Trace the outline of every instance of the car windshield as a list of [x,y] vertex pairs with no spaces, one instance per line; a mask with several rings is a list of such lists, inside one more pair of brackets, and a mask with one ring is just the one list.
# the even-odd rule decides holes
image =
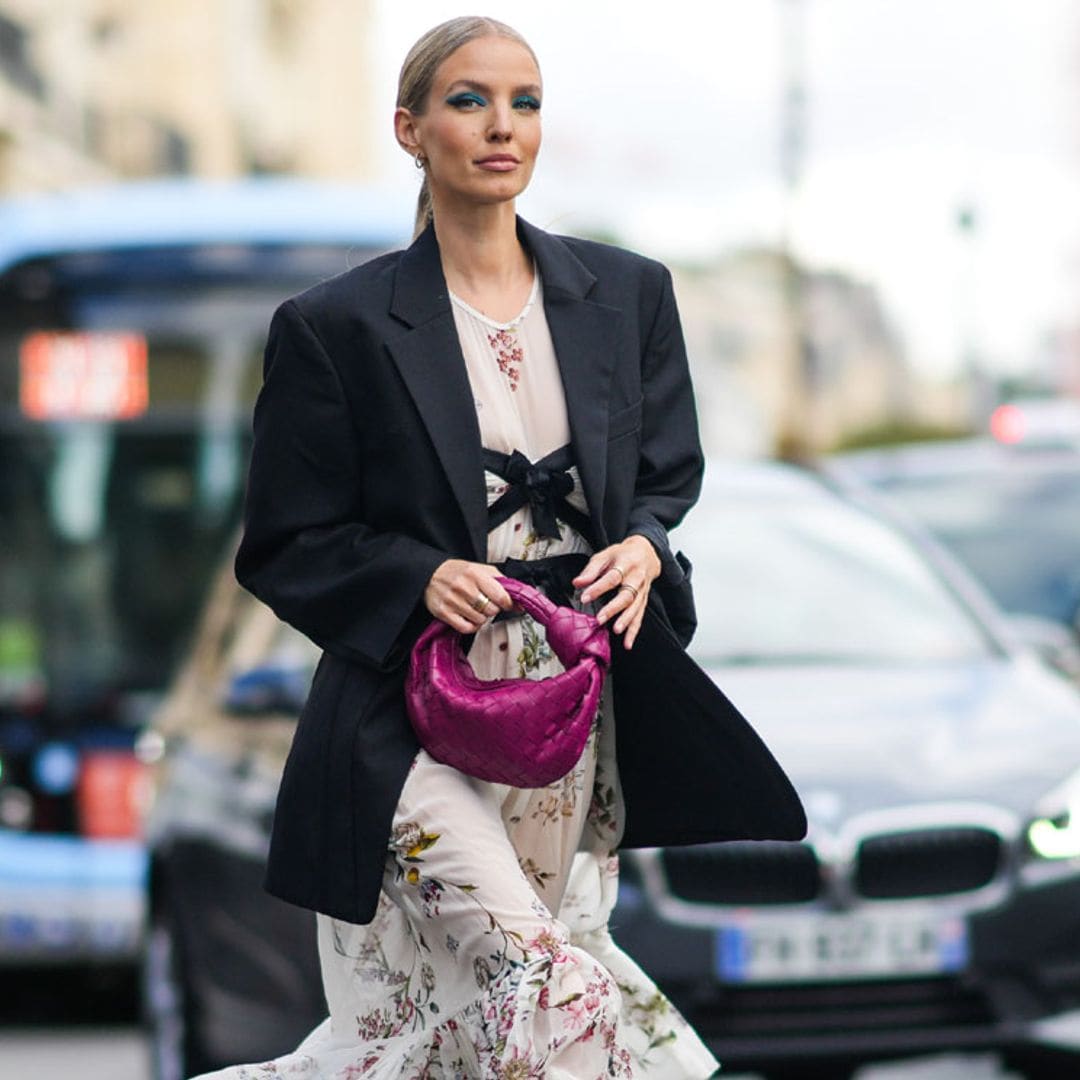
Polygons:
[[[294,258],[247,257],[236,251],[98,253],[19,267],[0,280],[0,542],[0,712],[29,710],[61,727],[96,719],[136,723],[165,683],[192,630],[206,587],[237,522],[250,436],[250,412],[261,377],[261,352],[271,311],[282,298],[346,264],[341,248],[332,251],[293,249]],[[146,388],[129,399],[104,375],[132,354],[134,378]],[[207,273],[194,255],[231,266],[233,273]],[[72,360],[72,351],[95,355],[95,361]]]
[[1051,471],[1033,470],[1026,474],[998,471],[943,477],[902,477],[882,482],[882,490],[928,527],[973,571],[1005,610],[1018,614],[1031,614],[1069,624],[1080,610],[1080,557],[1077,552],[1080,535],[1080,461],[1074,468]]
[[821,497],[729,498],[722,494],[698,507],[676,539],[694,561],[693,579],[699,626],[691,651],[705,662],[761,664],[780,663],[882,663],[951,662],[991,654],[994,646],[974,618],[905,539],[867,514],[821,492]]

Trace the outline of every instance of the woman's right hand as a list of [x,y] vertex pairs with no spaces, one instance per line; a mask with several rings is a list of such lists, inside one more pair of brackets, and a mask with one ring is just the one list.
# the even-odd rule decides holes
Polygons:
[[[500,610],[509,611],[513,606],[513,601],[498,581],[498,570],[490,565],[458,559],[448,559],[437,568],[425,589],[423,601],[431,614],[461,633],[473,633]],[[485,596],[488,602],[481,602]]]

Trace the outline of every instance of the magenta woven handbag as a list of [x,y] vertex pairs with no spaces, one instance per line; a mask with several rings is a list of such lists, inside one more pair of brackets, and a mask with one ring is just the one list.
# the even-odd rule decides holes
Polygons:
[[581,755],[595,717],[610,656],[609,632],[590,614],[557,605],[533,587],[513,579],[497,579],[520,607],[546,628],[547,641],[566,670],[555,676],[537,680],[518,678],[483,680],[475,675],[463,651],[459,632],[437,619],[423,632],[413,649],[405,687],[407,711],[421,744],[433,758],[480,779],[525,788],[541,787],[568,774]]

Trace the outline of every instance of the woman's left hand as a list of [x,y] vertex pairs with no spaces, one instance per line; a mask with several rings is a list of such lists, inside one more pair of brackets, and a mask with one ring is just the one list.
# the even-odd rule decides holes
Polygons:
[[594,554],[578,576],[573,579],[573,586],[582,588],[581,601],[587,603],[613,590],[618,591],[596,614],[601,625],[615,617],[614,632],[624,634],[624,646],[628,649],[632,648],[643,618],[651,584],[660,573],[661,563],[651,542],[643,536],[635,534]]

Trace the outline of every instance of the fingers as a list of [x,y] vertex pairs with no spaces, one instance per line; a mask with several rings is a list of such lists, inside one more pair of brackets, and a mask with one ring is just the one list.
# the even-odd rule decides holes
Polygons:
[[619,544],[612,545],[595,554],[573,583],[578,587],[585,586],[581,594],[581,600],[586,603],[603,596],[613,593],[596,615],[602,625],[614,620],[610,626],[616,634],[622,634],[624,647],[631,649],[640,629],[647,603],[650,586],[659,572],[659,560],[652,545],[646,538],[634,535]]
[[640,628],[646,608],[650,585],[646,583],[639,588],[635,588],[628,583],[619,587],[614,597],[598,612],[598,619],[602,624],[614,619],[611,628],[616,634],[622,634],[624,647],[628,650],[632,647]]
[[639,586],[626,582],[616,588],[615,593],[597,613],[598,622],[605,624],[614,619],[613,629],[618,633],[623,632],[633,612],[644,607],[648,596],[648,585],[644,583]]
[[611,548],[606,548],[594,554],[576,577],[572,579],[572,584],[579,589],[589,585],[603,572],[609,568],[612,562]]
[[463,560],[451,559],[440,565],[432,576],[424,593],[425,604],[432,615],[462,633],[473,633],[501,610],[509,610],[513,605],[512,599],[496,579],[497,573],[493,567]]
[[621,586],[631,576],[636,580],[642,579],[643,575],[635,573],[636,568],[632,564],[632,560],[618,558],[620,545],[615,545],[602,551],[593,557],[573,583],[577,587],[586,586],[581,594],[582,603],[587,603]]
[[634,576],[632,570],[628,570],[616,564],[612,564],[597,577],[581,594],[582,603],[589,603],[595,599],[621,587],[626,581],[628,577]]
[[[658,575],[659,561],[651,544],[644,537],[632,536],[621,543],[609,546],[593,556],[579,575],[572,581],[575,586],[582,588],[581,601],[587,603],[614,590],[629,591],[633,594],[639,594]],[[616,610],[621,610],[625,604],[620,604]],[[629,590],[623,590],[622,586],[630,586]]]
[[[499,575],[497,568],[483,565],[481,569],[488,571],[487,579],[482,586],[482,590],[497,607],[505,612],[513,609],[514,601],[506,590],[500,583],[498,579]],[[489,608],[488,612],[493,615],[494,611]]]
[[[644,617],[647,604],[647,588],[645,593],[639,597],[616,623],[616,632],[623,632],[623,643],[625,649],[630,650],[633,646],[639,632]],[[620,629],[620,622],[624,622]]]

